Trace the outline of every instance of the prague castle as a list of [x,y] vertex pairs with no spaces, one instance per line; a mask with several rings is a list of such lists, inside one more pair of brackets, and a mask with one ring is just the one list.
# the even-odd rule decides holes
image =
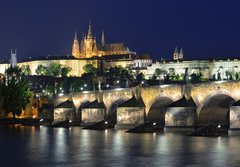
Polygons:
[[123,43],[117,43],[105,44],[105,40],[104,33],[103,31],[102,34],[101,43],[97,43],[96,37],[92,34],[91,22],[89,22],[88,32],[87,35],[82,34],[84,35],[83,36],[79,44],[77,34],[75,31],[75,35],[72,50],[72,55],[76,58],[91,58],[95,56],[99,56],[99,57],[103,56],[112,55],[120,55],[131,54],[135,54],[135,53],[130,51],[128,47],[125,47]]
[[[83,68],[87,64],[91,64],[97,68],[99,68],[102,60],[105,69],[109,69],[111,67],[120,67],[126,68],[130,70],[137,70],[145,75],[145,79],[151,79],[157,69],[160,69],[162,72],[161,76],[156,78],[163,78],[167,74],[182,76],[186,75],[186,72],[190,75],[194,73],[197,74],[201,74],[205,79],[211,78],[219,80],[224,79],[240,79],[240,60],[236,59],[230,60],[231,59],[223,60],[186,60],[183,53],[183,49],[178,50],[178,48],[175,49],[172,55],[172,61],[164,61],[166,60],[157,61],[153,63],[149,55],[139,55],[132,51],[122,43],[114,43],[106,44],[105,39],[104,32],[102,33],[101,42],[97,43],[97,38],[93,35],[92,30],[91,23],[89,23],[88,31],[86,35],[83,35],[79,43],[78,38],[77,33],[75,34],[72,46],[72,55],[64,56],[48,56],[28,58],[24,60],[20,60],[17,65],[20,67],[28,65],[31,71],[31,75],[37,75],[36,70],[39,65],[48,66],[52,63],[60,64],[64,67],[70,67],[71,69],[69,76],[81,76],[84,72]],[[10,66],[9,61],[2,61],[0,64],[0,73],[4,74],[6,69]],[[16,64],[16,53],[11,52],[12,56],[11,60]]]
[[[102,33],[101,42],[97,43],[96,37],[93,35],[92,30],[91,24],[89,21],[88,33],[82,37],[80,43],[78,40],[77,33],[75,32],[72,48],[72,55],[62,56],[52,56],[30,57],[26,59],[20,60],[17,65],[20,67],[29,66],[31,71],[31,75],[37,75],[36,71],[39,65],[47,67],[52,63],[60,64],[64,67],[70,67],[71,69],[69,76],[81,76],[84,72],[83,67],[87,64],[91,64],[97,68],[100,66],[100,61],[104,60],[104,68],[117,67],[121,67],[130,69],[131,68],[145,68],[152,64],[152,60],[149,55],[145,54],[146,55],[137,55],[136,52],[130,51],[128,47],[127,47],[122,43],[115,43],[105,44],[104,32]],[[5,61],[0,62],[0,73],[4,74],[6,69],[10,66],[9,61],[3,60]],[[12,56],[16,56],[16,54],[12,52]]]

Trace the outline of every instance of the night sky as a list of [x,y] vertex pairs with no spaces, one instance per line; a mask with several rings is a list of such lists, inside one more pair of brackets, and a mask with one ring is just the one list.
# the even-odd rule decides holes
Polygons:
[[148,53],[155,59],[159,59],[162,57],[166,59],[171,59],[173,50],[176,46],[182,47],[185,55],[185,59],[233,58],[240,58],[240,0],[201,0],[197,1],[191,0],[40,0],[36,1],[30,0],[15,0],[2,2],[2,0],[0,6],[0,59],[9,59],[11,47],[18,50],[18,59],[22,59],[26,57],[33,57],[51,55],[66,55],[71,53],[72,44],[75,30],[77,30],[80,38],[82,31],[87,31],[88,25],[88,21],[91,20],[93,31],[96,36],[100,42],[102,29],[104,30],[106,43],[123,42],[133,51],[140,53]]

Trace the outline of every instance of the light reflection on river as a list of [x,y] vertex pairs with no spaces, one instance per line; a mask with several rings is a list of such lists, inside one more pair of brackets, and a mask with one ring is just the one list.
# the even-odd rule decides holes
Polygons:
[[134,134],[111,130],[99,131],[83,130],[78,127],[73,127],[69,129],[60,128],[32,127],[26,127],[20,126],[16,127],[0,126],[0,141],[1,145],[0,154],[0,166],[87,166],[172,166],[240,166],[240,137],[188,137],[182,134],[170,133],[158,133]]

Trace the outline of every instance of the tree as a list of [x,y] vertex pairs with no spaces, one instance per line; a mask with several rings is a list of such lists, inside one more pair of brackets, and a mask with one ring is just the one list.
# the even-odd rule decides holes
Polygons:
[[30,91],[28,86],[28,82],[25,77],[24,73],[22,72],[20,68],[16,67],[11,67],[6,70],[6,77],[5,82],[3,86],[3,107],[7,113],[11,113],[13,114],[13,118],[15,118],[15,114],[16,115],[20,116],[23,108],[24,110],[26,106],[30,101],[31,96],[32,98],[32,94]]
[[61,70],[61,76],[63,77],[67,77],[69,73],[72,69],[69,67],[62,67]]
[[60,76],[61,72],[61,65],[56,63],[51,63],[51,65],[50,63],[48,67],[47,65],[46,74],[46,75],[53,76]]
[[31,73],[30,66],[28,65],[23,65],[21,68],[23,73],[26,75],[31,75]]
[[38,65],[36,71],[35,72],[39,75],[45,75],[46,73],[46,67],[42,65]]
[[86,64],[83,68],[83,70],[86,72],[84,73],[91,74],[94,76],[96,76],[97,72],[97,68],[96,68],[91,64]]
[[136,78],[138,82],[140,82],[144,80],[144,77],[143,73],[141,73],[137,75]]

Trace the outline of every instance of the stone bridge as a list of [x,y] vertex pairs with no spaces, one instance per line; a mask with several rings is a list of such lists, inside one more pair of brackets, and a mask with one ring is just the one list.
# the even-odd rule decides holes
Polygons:
[[[236,101],[240,99],[240,81],[217,81],[216,82],[212,82],[197,84],[175,85],[163,85],[148,87],[141,87],[139,86],[131,88],[120,88],[108,90],[103,90],[103,101],[105,104],[107,109],[107,113],[111,114],[115,112],[118,105],[131,98],[135,94],[139,91],[144,102],[146,107],[146,115],[151,119],[158,117],[165,114],[165,110],[166,106],[179,99],[184,95],[187,97],[192,97],[197,106],[197,115],[200,121],[200,122],[205,120],[212,121],[209,119],[216,117],[216,114],[220,114],[220,118],[225,113],[229,111],[229,106]],[[88,91],[80,93],[68,94],[54,100],[56,105],[70,98],[72,99],[75,105],[77,111],[86,103],[91,102],[97,99],[98,95],[98,91]]]

